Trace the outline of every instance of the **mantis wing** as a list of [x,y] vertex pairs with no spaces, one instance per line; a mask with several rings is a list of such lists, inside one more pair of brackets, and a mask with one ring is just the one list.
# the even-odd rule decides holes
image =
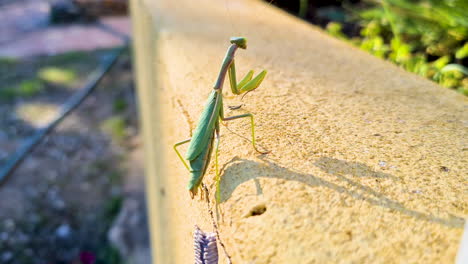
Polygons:
[[211,133],[208,144],[194,160],[190,160],[190,167],[192,168],[189,183],[187,187],[193,195],[197,195],[197,190],[202,181],[203,177],[206,172],[209,163],[211,158],[213,139],[214,133]]
[[193,134],[192,139],[187,151],[186,156],[186,160],[193,160],[206,148],[207,148],[210,142],[210,137],[212,136],[215,125],[219,117],[219,110],[222,105],[222,96],[215,89],[210,94],[204,109],[201,115],[196,128]]

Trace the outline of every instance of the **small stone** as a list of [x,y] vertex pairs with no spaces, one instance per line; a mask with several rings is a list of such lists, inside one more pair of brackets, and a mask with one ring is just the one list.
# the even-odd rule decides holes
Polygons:
[[23,244],[28,242],[29,240],[29,236],[24,233],[20,232],[17,236],[17,239],[19,243],[23,243]]
[[5,262],[10,261],[13,257],[13,253],[9,251],[5,251],[7,252],[2,253],[1,258],[3,262]]
[[5,219],[3,223],[5,228],[5,229],[10,231],[14,230],[15,226],[15,222],[11,219],[6,219],[6,221]]
[[379,161],[378,165],[379,163],[379,166],[384,167],[388,164],[384,161]]
[[0,241],[7,241],[9,237],[8,233],[7,232],[3,232],[1,233],[0,234]]
[[29,197],[33,199],[38,197],[39,193],[37,189],[31,186],[29,186],[25,188],[25,192],[28,196]]
[[90,190],[91,186],[92,185],[88,182],[84,182],[80,184],[80,188],[82,191],[86,191]]
[[8,158],[9,157],[9,153],[5,151],[0,151],[0,160],[3,160]]
[[58,210],[62,210],[65,209],[66,205],[64,201],[61,199],[57,199],[53,201],[53,207]]
[[71,233],[71,229],[69,225],[67,224],[62,224],[57,228],[55,234],[56,232],[57,237],[63,238],[67,238],[69,237]]
[[0,141],[4,141],[8,140],[8,136],[7,133],[3,132],[5,131],[0,131]]
[[34,223],[34,224],[39,222],[41,219],[41,218],[38,214],[34,213],[32,213],[29,217],[30,223]]
[[444,166],[440,166],[440,170],[443,172],[449,172],[450,171],[448,167]]
[[120,186],[112,186],[111,191],[111,195],[114,196],[120,196],[122,192]]
[[47,196],[48,200],[49,200],[54,208],[60,210],[64,209],[66,204],[60,196],[59,191],[57,187],[52,187],[49,191],[48,189]]
[[48,180],[52,182],[56,181],[56,180],[58,177],[58,173],[55,171],[51,171],[46,175],[47,179]]

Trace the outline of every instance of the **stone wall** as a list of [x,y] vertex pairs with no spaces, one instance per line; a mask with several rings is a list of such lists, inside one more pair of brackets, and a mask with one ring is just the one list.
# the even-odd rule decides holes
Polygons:
[[[193,233],[195,224],[205,231],[214,231],[213,218],[217,224],[220,237],[233,263],[452,263],[455,258],[468,211],[467,200],[467,100],[463,96],[396,67],[329,36],[317,28],[262,2],[251,0],[224,1],[202,0],[157,1],[133,0],[132,4],[138,89],[146,155],[147,187],[154,263],[193,263]],[[241,119],[222,126],[219,161],[222,169],[221,200],[218,210],[214,204],[214,165],[210,166],[204,180],[208,188],[209,202],[198,197],[192,200],[186,188],[189,174],[173,151],[172,144],[190,137],[219,71],[220,65],[232,35],[242,35],[248,38],[248,50],[239,50],[236,56],[237,71],[243,76],[249,69],[269,71],[263,85],[243,98],[231,98],[227,86],[225,106],[243,104],[240,110],[225,109],[225,116],[248,113],[255,115],[257,139],[260,146],[272,152],[266,155],[257,154],[250,145],[249,122]],[[226,255],[220,246],[221,263],[225,263]]]

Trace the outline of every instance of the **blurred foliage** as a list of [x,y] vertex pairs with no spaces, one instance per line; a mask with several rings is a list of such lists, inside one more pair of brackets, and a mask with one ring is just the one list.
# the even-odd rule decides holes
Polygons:
[[36,95],[43,91],[44,89],[44,85],[41,80],[35,79],[31,79],[33,80],[27,80],[23,81],[18,85],[15,87],[10,87],[0,88],[0,100],[3,100],[8,101],[17,98],[31,97]]
[[[0,69],[3,69],[5,67],[11,66],[16,64],[17,63],[17,59],[9,57],[0,57]],[[5,69],[7,69],[6,67]]]
[[343,32],[341,23],[332,21],[327,25],[326,30],[332,35],[342,39],[347,39],[354,44],[376,56],[393,62],[406,70],[428,78],[445,87],[455,89],[468,96],[468,1],[464,0],[368,0],[362,2],[359,8],[351,7],[353,15],[352,21],[360,26],[361,30],[357,38],[349,39]]
[[330,34],[338,38],[346,40],[347,38],[347,36],[342,32],[343,28],[342,24],[337,22],[331,22],[327,24],[326,29],[328,32]]
[[100,250],[97,255],[96,262],[95,264],[110,264],[108,263],[115,264],[123,264],[125,263],[118,250],[114,247],[107,245]]
[[309,1],[307,0],[298,0],[300,1],[299,4],[300,4],[299,9],[299,14],[298,12],[299,17],[300,17],[304,18],[306,15],[309,4]]
[[121,113],[125,111],[127,109],[128,105],[125,99],[123,98],[118,98],[114,100],[113,105],[113,111],[116,113]]
[[83,80],[80,76],[86,77],[95,67],[109,55],[106,49],[89,52],[70,52],[58,55],[50,56],[42,56],[30,58],[20,58],[0,57],[0,103],[12,103],[29,100],[37,100],[41,96],[47,96],[51,88],[67,89],[76,87]]
[[122,116],[118,115],[116,115],[103,121],[101,127],[104,132],[111,136],[114,141],[119,142],[123,142],[123,140],[127,137],[127,133],[126,129],[127,125],[125,120]]
[[38,74],[39,78],[45,81],[56,84],[69,84],[75,80],[76,79],[76,75],[74,71],[67,69],[55,67],[44,67],[44,68],[40,70]]

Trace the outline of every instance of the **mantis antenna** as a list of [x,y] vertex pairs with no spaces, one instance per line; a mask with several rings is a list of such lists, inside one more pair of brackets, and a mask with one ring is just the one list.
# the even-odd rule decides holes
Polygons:
[[233,24],[233,19],[230,8],[229,7],[228,0],[224,0],[224,2],[227,14],[228,14],[228,19],[232,29],[233,29],[235,34],[229,34],[232,36],[236,36],[241,35],[238,29],[236,28],[234,22]]
[[[226,11],[229,21],[230,24],[234,34],[230,34],[228,35],[235,36],[242,36],[246,35],[244,33],[246,32],[240,32],[233,22],[234,21],[239,21],[242,19],[239,19],[238,14],[236,18],[233,18],[228,2],[234,0],[224,0],[225,7]],[[270,5],[276,0],[268,0],[266,4]],[[259,10],[258,14],[262,14],[261,10]]]

